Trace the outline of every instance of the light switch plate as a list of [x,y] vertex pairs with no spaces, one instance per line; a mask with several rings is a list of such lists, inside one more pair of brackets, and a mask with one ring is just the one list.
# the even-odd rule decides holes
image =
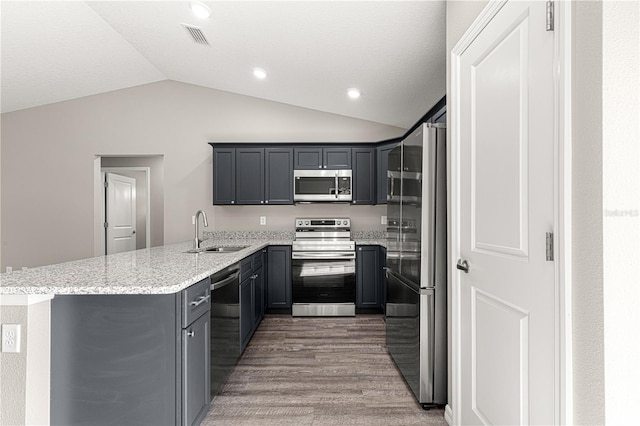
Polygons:
[[19,324],[2,324],[2,352],[11,352],[16,353],[20,352],[20,340],[21,335],[20,331],[21,325]]
[[260,225],[266,225],[266,216],[260,216]]

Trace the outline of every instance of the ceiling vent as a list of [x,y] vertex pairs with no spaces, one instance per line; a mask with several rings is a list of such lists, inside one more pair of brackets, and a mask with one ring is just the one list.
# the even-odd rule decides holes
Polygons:
[[182,25],[187,31],[195,42],[199,44],[208,45],[210,45],[204,34],[200,28],[186,24],[182,24]]

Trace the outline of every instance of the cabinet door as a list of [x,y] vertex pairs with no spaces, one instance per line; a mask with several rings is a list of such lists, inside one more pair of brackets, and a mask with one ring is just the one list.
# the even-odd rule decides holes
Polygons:
[[253,304],[252,295],[253,287],[251,278],[248,278],[240,283],[240,334],[241,352],[245,348],[250,339],[253,328]]
[[325,147],[323,150],[323,168],[330,169],[350,169],[352,165],[351,158],[351,147]]
[[264,315],[264,274],[263,272],[264,268],[260,268],[254,272],[253,287],[254,287],[253,296],[254,316],[253,321],[254,319],[253,329],[257,328]]
[[263,183],[264,175],[264,148],[236,148],[236,204],[264,204],[264,187]]
[[302,148],[294,148],[294,168],[299,170],[308,169],[321,169],[323,165],[322,147],[304,147]]
[[208,311],[188,327],[182,330],[182,347],[183,351],[182,366],[182,424],[191,426],[200,423],[208,411],[210,400],[210,319]]
[[376,204],[387,204],[387,175],[389,154],[391,150],[397,146],[397,142],[392,144],[387,144],[377,147],[376,163],[377,167],[376,180]]
[[352,148],[353,178],[353,204],[374,204],[375,190],[374,192],[375,185],[374,181],[375,167],[375,151],[373,147],[367,147],[363,148]]
[[381,246],[379,248],[379,258],[380,266],[379,281],[379,285],[380,305],[382,312],[386,313],[387,284],[386,279],[386,248]]
[[268,308],[285,308],[290,309],[292,305],[291,292],[291,246],[269,246],[267,254],[267,288]]
[[378,246],[358,246],[356,252],[356,307],[363,308],[380,308],[380,294],[379,283],[380,269],[379,260],[379,250]]
[[235,203],[235,189],[236,163],[235,156],[237,151],[233,148],[218,148],[214,147],[213,152],[213,205],[226,205]]
[[265,148],[265,203],[270,204],[293,204],[293,148]]

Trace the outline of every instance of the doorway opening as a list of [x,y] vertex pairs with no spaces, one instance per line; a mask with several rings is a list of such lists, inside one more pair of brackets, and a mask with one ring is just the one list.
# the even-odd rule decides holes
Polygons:
[[94,167],[94,255],[112,254],[123,251],[142,249],[164,244],[164,200],[163,155],[137,156],[106,156],[96,156]]

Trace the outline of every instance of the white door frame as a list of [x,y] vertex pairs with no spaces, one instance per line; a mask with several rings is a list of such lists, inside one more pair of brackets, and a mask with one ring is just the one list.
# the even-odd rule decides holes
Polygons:
[[146,198],[146,218],[145,222],[146,236],[145,242],[146,248],[150,248],[150,234],[151,236],[150,217],[150,167],[118,166],[116,167],[102,167],[100,171],[101,191],[102,194],[101,199],[100,217],[99,226],[103,229],[100,233],[100,245],[101,251],[98,255],[105,255],[105,244],[106,238],[103,225],[105,221],[105,189],[104,185],[105,177],[105,173],[132,172],[144,172],[145,176],[147,197]]
[[[554,69],[556,77],[554,83],[554,221],[555,243],[554,258],[556,290],[555,305],[556,344],[555,369],[555,386],[558,399],[555,410],[556,424],[573,424],[572,328],[571,317],[572,308],[571,239],[572,186],[571,173],[572,136],[571,131],[571,25],[572,9],[571,2],[555,1]],[[451,165],[450,206],[451,240],[449,258],[449,273],[451,277],[451,346],[452,350],[451,369],[452,400],[446,408],[445,416],[449,424],[459,424],[461,417],[461,335],[460,279],[455,263],[460,251],[460,211],[459,202],[460,186],[458,165],[460,160],[460,95],[459,91],[460,71],[460,57],[478,35],[505,4],[508,0],[491,0],[451,51],[450,142]]]

